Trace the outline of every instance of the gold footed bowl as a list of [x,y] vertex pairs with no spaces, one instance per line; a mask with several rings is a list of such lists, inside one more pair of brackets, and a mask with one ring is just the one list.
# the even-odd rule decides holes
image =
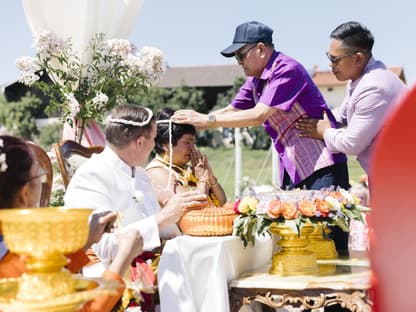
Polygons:
[[303,237],[300,237],[288,227],[284,225],[280,225],[272,224],[270,228],[271,232],[280,236],[281,237],[277,244],[280,246],[281,250],[273,255],[272,261],[272,265],[269,272],[271,274],[277,274],[282,276],[305,275],[314,275],[318,274],[317,260],[315,254],[306,248],[308,244],[307,240]]
[[[89,228],[88,219],[92,211],[91,209],[59,208],[5,209],[0,210],[0,218],[4,240],[6,245],[10,251],[28,257],[25,263],[28,271],[19,278],[11,280],[2,280],[0,290],[5,296],[0,296],[0,310],[5,311],[75,311],[87,301],[103,293],[113,292],[117,286],[106,283],[93,282],[89,284],[83,280],[75,279],[64,267],[68,262],[63,254],[74,252],[81,249],[87,241]],[[85,285],[88,284],[85,290],[79,285]]]
[[[321,224],[314,226],[311,224],[305,224],[302,229],[301,236],[305,237],[308,241],[308,245],[307,249],[314,253],[316,256],[317,260],[329,260],[338,259],[338,254],[336,250],[335,244],[333,240],[326,237],[330,232],[330,231],[327,227]],[[336,270],[336,264],[318,264],[319,275],[328,275],[333,274]],[[323,235],[325,231],[326,239]]]
[[118,282],[114,281],[108,281],[101,279],[85,279],[79,276],[73,276],[74,289],[72,293],[43,300],[32,300],[26,301],[18,299],[19,285],[21,282],[21,278],[11,279],[0,279],[0,311],[7,312],[25,312],[69,312],[78,311],[87,302],[97,297],[105,294],[112,295],[116,295],[117,293],[116,288],[120,286]]

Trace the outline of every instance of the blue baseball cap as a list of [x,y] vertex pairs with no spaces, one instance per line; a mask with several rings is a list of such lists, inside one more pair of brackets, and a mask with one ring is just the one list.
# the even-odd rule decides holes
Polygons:
[[272,38],[273,30],[269,27],[261,23],[255,21],[251,21],[246,23],[240,24],[236,29],[232,45],[221,51],[221,54],[226,57],[233,57],[236,51],[240,49],[248,43],[256,43],[260,42],[267,43],[272,43]]

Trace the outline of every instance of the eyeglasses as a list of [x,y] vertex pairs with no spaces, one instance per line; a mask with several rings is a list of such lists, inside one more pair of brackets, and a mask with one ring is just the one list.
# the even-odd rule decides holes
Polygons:
[[254,45],[250,47],[244,51],[240,52],[236,52],[235,55],[235,57],[238,62],[242,62],[246,56],[248,52],[257,46],[258,45]]
[[38,178],[40,178],[40,181],[42,184],[47,182],[47,172],[44,171],[34,176],[27,179],[26,182],[26,183],[30,181],[34,180]]
[[340,61],[344,58],[354,55],[354,54],[358,52],[350,53],[336,57],[329,54],[329,52],[326,53],[326,54],[330,62],[334,65],[338,65]]

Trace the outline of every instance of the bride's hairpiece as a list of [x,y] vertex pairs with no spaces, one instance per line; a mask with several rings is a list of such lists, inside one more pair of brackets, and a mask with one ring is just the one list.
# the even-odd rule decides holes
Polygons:
[[153,116],[153,111],[145,107],[143,108],[147,111],[148,115],[147,119],[141,122],[138,122],[130,120],[116,118],[112,118],[110,115],[107,119],[107,121],[111,123],[116,123],[131,126],[142,127],[148,125],[151,120]]
[[[6,153],[0,153],[0,172],[5,172],[7,170],[8,166],[6,160]],[[4,147],[4,143],[2,139],[0,139],[0,152]]]

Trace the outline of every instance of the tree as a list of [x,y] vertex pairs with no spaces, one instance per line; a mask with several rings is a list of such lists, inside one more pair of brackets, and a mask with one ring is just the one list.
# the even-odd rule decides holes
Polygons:
[[169,107],[176,110],[179,109],[193,109],[200,111],[206,110],[205,102],[203,98],[204,92],[200,89],[184,86],[176,88],[168,88],[152,87],[133,98],[134,103],[151,108],[155,113],[165,107]]
[[0,124],[4,125],[12,134],[23,137],[28,140],[33,140],[39,133],[35,120],[35,116],[41,113],[42,109],[42,101],[38,98],[29,93],[28,93],[18,101],[12,102],[7,102],[3,95],[0,99]]

